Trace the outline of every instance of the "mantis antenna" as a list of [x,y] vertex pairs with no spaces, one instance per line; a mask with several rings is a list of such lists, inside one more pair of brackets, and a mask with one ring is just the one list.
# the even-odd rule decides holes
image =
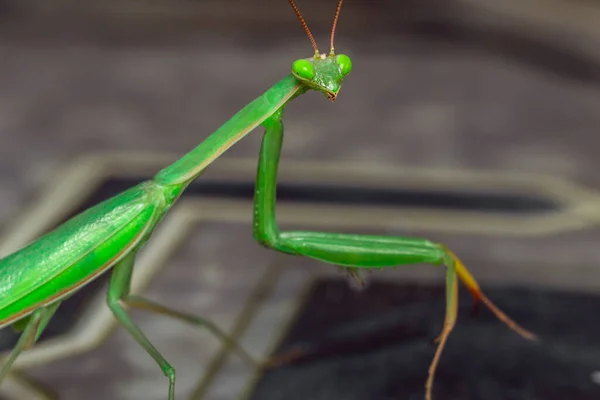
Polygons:
[[336,27],[340,12],[343,0],[339,0],[334,18],[332,28],[330,42],[330,55],[334,55],[334,38]]
[[319,51],[315,40],[307,24],[301,14],[299,10],[295,4],[293,0],[288,0],[291,6],[296,14],[309,38],[315,51],[315,56],[319,56]]
[[[307,24],[293,0],[288,0],[291,6],[299,19],[301,24],[308,36],[310,40],[315,51],[315,57],[319,56],[319,52],[318,47],[314,38]],[[334,55],[334,39],[335,31],[341,8],[343,0],[339,0],[334,18],[333,23],[331,34],[330,45],[330,55]]]

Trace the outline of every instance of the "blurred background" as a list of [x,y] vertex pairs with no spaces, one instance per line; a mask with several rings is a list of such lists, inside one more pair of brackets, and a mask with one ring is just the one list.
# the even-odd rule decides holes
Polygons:
[[[468,299],[440,370],[436,399],[591,399],[600,396],[594,372],[600,369],[597,322],[600,254],[598,155],[600,151],[600,7],[593,1],[539,0],[345,0],[336,35],[336,50],[352,57],[355,66],[334,104],[314,92],[295,100],[286,111],[282,170],[292,206],[281,213],[282,224],[291,227],[314,221],[316,228],[419,236],[445,243],[459,255],[495,300],[524,325],[550,340],[542,347],[531,348],[484,311],[482,319],[468,318]],[[5,253],[16,248],[15,229],[43,232],[93,198],[99,200],[149,176],[190,149],[288,72],[293,60],[313,54],[311,46],[286,0],[139,0],[71,1],[0,0],[0,225],[4,228]],[[178,371],[177,398],[234,399],[245,388],[247,399],[420,399],[433,349],[428,343],[441,328],[444,307],[443,270],[426,266],[370,275],[375,289],[354,292],[334,279],[343,278],[334,268],[310,261],[276,257],[253,242],[249,223],[251,194],[243,187],[237,196],[220,189],[206,209],[218,211],[208,222],[188,227],[175,254],[157,253],[165,269],[143,285],[148,297],[210,317],[229,330],[237,329],[249,299],[262,293],[260,310],[246,321],[245,345],[260,356],[293,341],[317,343],[314,348],[341,348],[336,354],[268,375],[249,375],[248,368],[226,352],[206,333],[152,315],[136,314],[136,319]],[[75,352],[31,353],[1,392],[6,399],[166,399],[166,380],[152,361],[121,328]],[[258,131],[233,147],[215,166],[213,182],[251,183],[261,138]],[[297,0],[322,52],[327,50],[335,0]],[[342,182],[352,188],[353,204],[337,208],[335,191],[305,208],[300,186],[317,182],[326,187]],[[81,166],[82,176],[63,187],[78,200],[51,203],[42,190]],[[64,334],[66,321],[87,313],[91,325],[95,311],[77,308],[58,315],[53,336]],[[382,332],[404,332],[403,343],[382,341]],[[263,279],[276,269],[287,271],[265,290]],[[335,313],[351,300],[356,302],[356,315]],[[43,203],[49,218],[32,217],[33,205]],[[323,304],[322,316],[307,322],[310,308]],[[353,352],[352,348],[368,342],[381,345]],[[325,341],[350,335],[344,346]],[[356,367],[350,371],[340,369],[340,361]],[[179,231],[174,221],[163,232]],[[422,327],[406,336],[410,324]],[[406,299],[393,297],[406,288]],[[339,324],[324,328],[323,320]],[[16,339],[9,335],[6,348]]]

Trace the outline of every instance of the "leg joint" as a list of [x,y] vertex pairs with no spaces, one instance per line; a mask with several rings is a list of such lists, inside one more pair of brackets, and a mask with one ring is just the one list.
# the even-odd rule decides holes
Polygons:
[[270,234],[262,230],[257,229],[254,233],[254,237],[257,242],[263,246],[270,249],[277,249],[279,242],[279,238],[277,234]]
[[173,383],[175,382],[176,374],[175,368],[170,365],[167,365],[163,370],[164,374],[169,380],[172,384]]
[[107,303],[110,309],[113,311],[117,309],[124,309],[126,306],[126,304],[121,298],[113,296],[112,297],[110,293],[109,294],[107,298]]

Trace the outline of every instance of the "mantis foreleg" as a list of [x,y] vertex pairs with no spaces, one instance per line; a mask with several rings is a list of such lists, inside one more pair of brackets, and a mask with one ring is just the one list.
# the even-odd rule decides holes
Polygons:
[[382,268],[421,263],[427,263],[447,266],[447,305],[444,326],[438,340],[439,344],[430,368],[426,388],[426,399],[431,399],[431,388],[436,367],[446,341],[455,324],[458,304],[458,294],[457,275],[468,288],[476,300],[481,300],[502,320],[518,333],[528,339],[533,339],[534,335],[519,326],[495,306],[481,291],[476,281],[458,258],[443,245],[425,239],[415,238],[300,231],[280,232],[277,225],[275,212],[277,171],[283,138],[283,126],[280,113],[265,123],[266,129],[259,159],[255,200],[254,234],[257,240],[265,246],[284,253],[305,256],[351,269],[362,268]]

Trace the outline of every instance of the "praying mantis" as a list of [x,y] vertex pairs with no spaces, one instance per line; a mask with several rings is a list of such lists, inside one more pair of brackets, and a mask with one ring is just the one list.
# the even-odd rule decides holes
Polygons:
[[329,101],[335,101],[344,80],[352,70],[352,60],[346,55],[334,51],[334,36],[343,0],[338,1],[331,32],[329,53],[320,53],[313,35],[293,0],[288,0],[312,44],[315,55],[293,61],[290,73],[242,109],[195,148],[148,180],[86,210],[30,244],[0,260],[0,327],[11,326],[22,334],[0,370],[0,382],[4,379],[20,353],[33,346],[62,302],[96,278],[111,270],[108,288],[107,302],[116,319],[154,360],[168,379],[167,400],[175,399],[175,370],[131,319],[125,307],[142,309],[206,328],[227,345],[233,347],[239,356],[255,366],[269,367],[290,359],[289,354],[277,355],[263,362],[258,362],[208,319],[180,312],[130,292],[130,284],[137,254],[149,240],[154,230],[189,185],[196,179],[220,156],[238,141],[260,126],[265,129],[258,161],[254,202],[253,235],[260,244],[275,251],[296,256],[304,256],[341,267],[353,274],[359,269],[378,269],[424,263],[446,266],[446,308],[444,322],[425,385],[425,399],[431,400],[435,370],[446,342],[456,323],[458,302],[458,279],[464,283],[476,301],[481,301],[502,321],[526,339],[535,340],[536,336],[513,321],[488,299],[464,264],[445,245],[419,238],[303,231],[279,231],[276,219],[276,191],[278,167],[284,134],[283,111],[292,100],[309,91],[321,92]]

